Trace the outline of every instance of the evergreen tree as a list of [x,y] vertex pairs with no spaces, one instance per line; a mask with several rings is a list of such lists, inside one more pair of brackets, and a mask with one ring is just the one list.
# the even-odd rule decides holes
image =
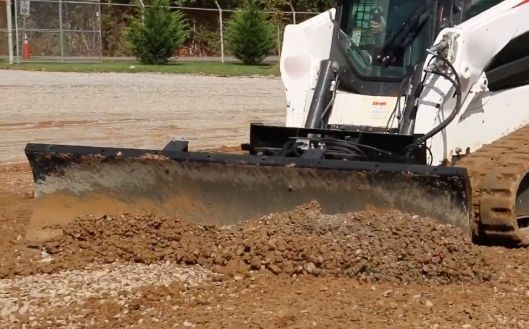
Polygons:
[[235,57],[239,59],[245,64],[257,64],[262,62],[266,56],[275,46],[275,29],[273,25],[269,20],[268,14],[261,10],[255,0],[247,0],[241,9],[237,11],[227,25],[226,38],[228,43],[228,47]]
[[132,52],[137,59],[142,63],[147,64],[166,64],[169,59],[182,44],[186,38],[187,32],[187,25],[181,13],[177,11],[172,11],[169,7],[169,0],[154,0],[151,6],[146,6],[142,13],[142,17],[135,20],[128,32],[128,39],[130,43]]

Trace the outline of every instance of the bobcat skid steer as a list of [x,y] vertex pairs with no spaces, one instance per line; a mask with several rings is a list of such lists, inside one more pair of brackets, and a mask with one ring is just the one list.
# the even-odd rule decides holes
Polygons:
[[326,213],[360,210],[368,206],[393,208],[469,227],[475,242],[523,246],[529,242],[529,104],[529,0],[343,0],[334,8],[299,24],[286,26],[280,66],[287,102],[285,126],[250,125],[248,143],[242,145],[245,154],[190,152],[186,141],[172,141],[160,150],[129,149],[95,146],[28,144],[25,150],[33,171],[36,193],[35,207],[26,238],[34,244],[61,233],[63,225],[82,215],[98,215],[124,212],[145,211],[172,216],[199,223],[223,225],[289,209],[315,199]]

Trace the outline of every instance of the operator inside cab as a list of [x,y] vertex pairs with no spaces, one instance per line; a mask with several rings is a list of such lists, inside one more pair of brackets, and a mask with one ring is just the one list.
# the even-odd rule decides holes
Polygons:
[[348,55],[352,62],[353,66],[359,75],[366,77],[393,77],[397,78],[407,74],[424,56],[424,50],[428,46],[429,36],[431,29],[430,10],[428,10],[427,1],[407,0],[359,0],[349,2],[345,5],[343,14],[346,18],[346,26],[342,26],[342,30],[347,36],[347,47]]

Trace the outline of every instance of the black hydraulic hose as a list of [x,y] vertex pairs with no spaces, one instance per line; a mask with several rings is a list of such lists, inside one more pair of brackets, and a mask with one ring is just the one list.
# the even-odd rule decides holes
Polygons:
[[335,152],[341,152],[350,154],[355,155],[361,155],[362,157],[366,157],[366,155],[360,150],[358,150],[360,152],[356,152],[357,150],[354,150],[350,148],[342,146],[328,146],[327,149],[328,151]]
[[462,100],[461,83],[457,72],[451,63],[445,58],[436,54],[435,57],[439,59],[448,66],[453,73],[455,77],[455,81],[446,74],[441,72],[431,72],[432,74],[436,74],[445,78],[449,80],[454,86],[456,90],[455,92],[456,98],[456,104],[454,108],[448,117],[442,122],[437,126],[427,133],[418,139],[414,144],[419,145],[421,144],[438,133],[454,120],[457,115],[460,111],[462,106]]
[[336,139],[332,138],[327,138],[322,141],[326,144],[331,143],[335,143],[339,145],[344,145],[344,146],[361,148],[368,149],[381,153],[387,154],[388,155],[392,155],[392,153],[388,151],[371,146],[363,144],[353,142],[349,141]]
[[326,137],[322,141],[325,145],[326,150],[325,151],[326,155],[336,156],[339,154],[345,154],[352,155],[356,157],[360,157],[364,159],[368,159],[367,154],[359,148],[356,144],[343,140]]
[[365,158],[369,158],[368,157],[361,149],[357,148],[353,148],[349,146],[333,145],[327,145],[326,143],[327,150],[334,151],[338,150],[341,151],[347,151],[347,152],[360,155]]

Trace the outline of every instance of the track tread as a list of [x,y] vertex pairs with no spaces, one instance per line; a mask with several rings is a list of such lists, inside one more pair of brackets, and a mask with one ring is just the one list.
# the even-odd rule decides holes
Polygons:
[[518,246],[529,246],[529,234],[518,227],[515,205],[518,187],[520,183],[529,171],[529,124],[490,144],[484,146],[475,152],[468,155],[455,163],[456,166],[466,168],[470,177],[472,192],[472,204],[473,212],[471,227],[474,240],[479,243],[490,244],[498,244]]

